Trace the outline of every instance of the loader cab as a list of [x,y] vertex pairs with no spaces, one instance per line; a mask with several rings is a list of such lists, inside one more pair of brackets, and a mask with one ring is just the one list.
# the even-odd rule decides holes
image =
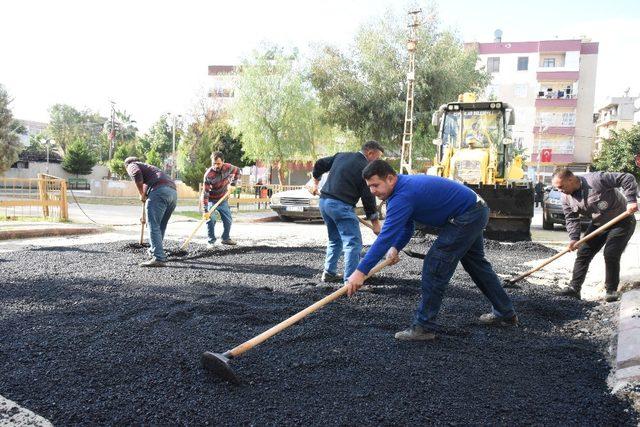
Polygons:
[[[438,162],[446,161],[445,157],[446,153],[455,153],[461,167],[457,167],[461,175],[453,178],[461,180],[477,175],[478,171],[487,167],[487,158],[491,149],[495,149],[496,161],[496,178],[504,178],[508,162],[513,155],[510,151],[512,142],[510,130],[514,120],[513,112],[509,106],[501,102],[454,102],[442,106],[433,116],[433,125],[440,125],[438,137],[434,142],[437,146],[437,152],[436,157]],[[475,169],[475,172],[469,170],[465,172],[459,168]]]

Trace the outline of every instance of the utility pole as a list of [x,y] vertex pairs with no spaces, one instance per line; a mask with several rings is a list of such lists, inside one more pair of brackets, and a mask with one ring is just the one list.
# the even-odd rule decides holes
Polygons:
[[401,154],[400,169],[400,174],[411,174],[412,170],[412,146],[413,124],[414,92],[415,68],[415,55],[417,44],[417,29],[420,24],[419,20],[421,9],[408,11],[412,23],[408,24],[409,30],[409,36],[407,46],[409,62],[407,74],[407,91],[405,109],[405,116]]
[[[109,143],[109,164],[112,159],[113,155],[114,145],[116,133],[115,132],[115,102],[110,100],[111,106],[111,125],[110,130],[108,135]],[[111,177],[111,170],[109,167],[108,172],[108,179],[112,178]]]
[[172,127],[172,157],[171,178],[175,181],[177,174],[177,168],[176,147],[176,142],[175,138],[176,130],[176,122],[177,118],[181,118],[181,115],[177,115],[169,113],[173,118]]

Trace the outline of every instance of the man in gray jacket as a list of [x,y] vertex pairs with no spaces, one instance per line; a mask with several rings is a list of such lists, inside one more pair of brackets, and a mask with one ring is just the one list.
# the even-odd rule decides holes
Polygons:
[[635,230],[636,221],[633,214],[618,223],[602,234],[577,247],[576,244],[580,237],[581,228],[580,215],[592,218],[586,233],[590,233],[610,220],[626,211],[632,214],[637,211],[637,185],[634,175],[626,173],[595,172],[577,176],[567,169],[560,169],[553,174],[552,185],[563,193],[562,203],[566,221],[566,227],[570,237],[569,250],[578,250],[574,266],[572,279],[569,285],[561,291],[562,295],[580,298],[580,290],[586,276],[590,262],[603,246],[606,271],[605,276],[606,300],[610,302],[619,299],[617,290],[619,283],[621,256]]

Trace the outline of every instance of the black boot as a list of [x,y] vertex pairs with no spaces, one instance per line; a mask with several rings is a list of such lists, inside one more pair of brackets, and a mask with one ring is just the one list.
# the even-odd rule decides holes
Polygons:
[[580,299],[580,290],[575,288],[575,287],[568,285],[560,289],[557,294],[561,296],[566,296],[575,298]]

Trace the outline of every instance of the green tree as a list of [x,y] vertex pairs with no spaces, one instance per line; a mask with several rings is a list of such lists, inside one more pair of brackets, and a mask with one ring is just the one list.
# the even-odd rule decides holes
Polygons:
[[146,154],[145,159],[146,163],[156,166],[162,169],[163,167],[163,160],[156,150],[153,146]]
[[90,174],[97,161],[97,160],[86,142],[80,139],[78,139],[67,146],[67,150],[62,163],[62,168],[66,171],[78,175],[86,175]]
[[211,166],[210,155],[215,151],[222,151],[225,156],[225,161],[239,167],[244,166],[248,163],[244,160],[244,155],[239,137],[235,135],[233,130],[225,118],[210,113],[196,119],[188,128],[178,148],[178,165],[182,181],[197,191],[202,180],[204,172]]
[[[359,140],[376,139],[394,151],[400,151],[404,123],[406,92],[406,72],[408,63],[406,18],[388,14],[360,27],[351,46],[345,51],[327,45],[318,47],[311,60],[310,79],[318,93],[326,122],[339,126],[343,130],[353,131]],[[418,28],[418,39],[415,64],[416,72],[414,90],[414,155],[419,156],[435,152],[430,141],[434,133],[430,125],[431,113],[442,104],[455,100],[460,93],[471,91],[480,92],[488,84],[490,77],[486,72],[476,69],[477,55],[475,51],[465,49],[459,37],[452,31],[438,29],[441,25],[436,15],[432,14],[432,18]]]
[[128,157],[137,157],[144,160],[144,153],[141,152],[138,147],[135,143],[135,141],[131,141],[131,142],[120,145],[114,152],[112,160],[108,164],[109,170],[119,178],[124,179],[127,175],[126,169],[124,165],[124,160]]
[[279,166],[280,174],[280,182],[284,182],[284,177],[288,161],[301,159],[309,154],[311,147],[309,137],[313,132],[303,129],[304,118],[315,111],[313,107],[313,92],[302,70],[296,55],[285,55],[278,47],[255,53],[243,62],[238,82],[237,96],[232,109],[237,132],[242,135],[242,147],[247,158]]
[[80,139],[86,142],[94,154],[99,155],[104,138],[101,134],[101,130],[106,119],[93,112],[86,110],[78,110],[72,106],[64,104],[55,104],[49,110],[50,117],[49,124],[45,132],[48,137],[54,140],[61,154],[65,154],[68,145]]
[[0,84],[0,174],[9,169],[18,159],[19,154],[24,148],[19,139],[19,134],[23,134],[27,131],[18,121],[13,118],[13,114],[9,107],[11,100],[4,87]]
[[610,138],[603,140],[602,147],[593,164],[596,170],[603,171],[632,173],[638,179],[640,179],[640,169],[635,165],[634,156],[640,152],[640,125],[634,125],[630,130],[612,131]]

